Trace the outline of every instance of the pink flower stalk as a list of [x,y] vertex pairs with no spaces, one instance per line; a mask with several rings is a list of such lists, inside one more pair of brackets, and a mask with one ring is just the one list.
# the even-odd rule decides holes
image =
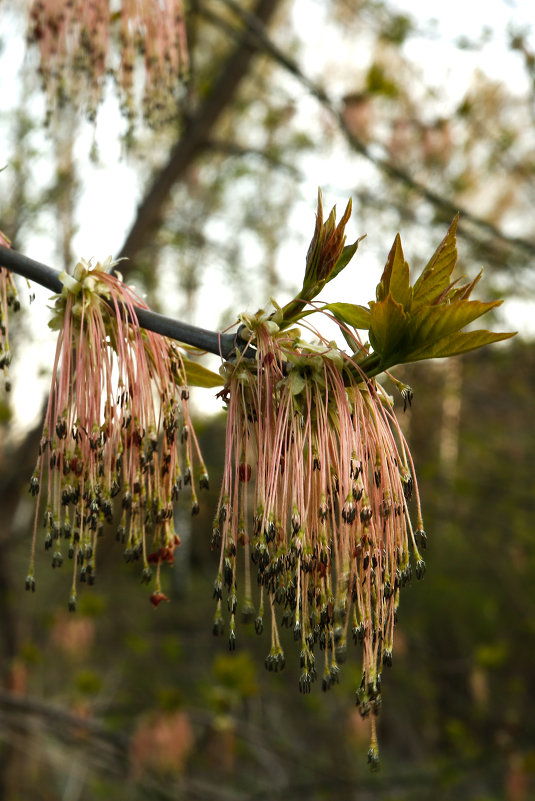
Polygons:
[[[188,59],[185,22],[182,0],[122,0],[118,12],[112,11],[110,0],[32,0],[28,40],[38,45],[41,59],[40,69],[44,84],[52,100],[60,106],[68,99],[72,102],[83,98],[90,115],[94,115],[102,97],[106,75],[112,72],[118,84],[123,112],[130,118],[136,116],[134,93],[134,75],[139,55],[144,63],[144,91],[143,104],[144,116],[149,122],[157,123],[176,116],[177,94],[181,76],[188,70]],[[120,57],[117,67],[112,54],[112,39],[116,32],[118,40]]]
[[[151,581],[151,564],[156,564],[156,589],[159,593],[160,564],[172,562],[172,555],[179,541],[173,527],[173,505],[183,485],[191,485],[193,514],[199,510],[192,468],[194,457],[200,462],[200,485],[207,486],[208,478],[188,412],[188,392],[184,366],[179,352],[170,341],[138,326],[134,306],[147,307],[134,291],[106,271],[114,264],[110,261],[92,266],[83,260],[76,265],[73,276],[63,273],[64,292],[56,298],[51,326],[59,330],[52,380],[38,460],[29,488],[37,500],[30,568],[26,588],[35,589],[34,560],[40,515],[44,506],[44,546],[52,551],[52,567],[59,567],[63,563],[62,540],[74,565],[70,608],[75,609],[77,578],[92,585],[95,577],[97,544],[106,523],[112,523],[114,511],[120,506],[120,520],[115,537],[123,544],[125,560],[141,560],[143,582]],[[148,553],[149,537],[155,552]]]
[[[20,308],[20,304],[16,287],[13,280],[11,272],[5,268],[0,266],[0,368],[4,374],[5,386],[6,391],[10,391],[11,385],[8,376],[8,368],[11,362],[11,351],[9,342],[8,319],[8,312],[10,308],[16,313]],[[0,230],[0,245],[11,248],[11,242]]]
[[[271,648],[265,663],[269,670],[283,669],[285,662],[277,628],[277,607],[282,625],[292,629],[300,651],[300,692],[308,693],[320,670],[324,691],[338,680],[339,665],[345,658],[348,637],[363,645],[362,681],[356,699],[362,716],[379,711],[382,667],[392,663],[393,631],[399,600],[399,590],[411,577],[410,548],[415,552],[418,575],[425,571],[409,516],[408,499],[417,489],[408,448],[394,416],[388,396],[377,382],[366,378],[354,360],[331,343],[305,344],[294,329],[280,332],[273,318],[259,312],[254,318],[241,317],[245,325],[242,335],[256,348],[256,359],[241,358],[225,365],[228,380],[223,395],[228,405],[226,454],[221,494],[213,531],[213,546],[220,542],[221,552],[214,594],[218,601],[213,633],[223,631],[222,598],[226,587],[230,617],[230,648],[235,648],[237,604],[237,546],[245,547],[244,620],[254,619],[257,632],[262,632],[264,605],[271,613]],[[251,588],[249,558],[255,567],[260,587],[256,613]],[[352,333],[356,351],[364,349],[356,332]],[[323,667],[317,667],[315,646],[322,652]],[[418,531],[423,531],[418,501]],[[252,502],[252,524],[249,528],[249,508]]]

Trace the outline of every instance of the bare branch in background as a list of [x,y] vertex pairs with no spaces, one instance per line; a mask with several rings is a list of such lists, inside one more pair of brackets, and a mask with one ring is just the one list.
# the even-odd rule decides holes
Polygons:
[[[220,0],[239,16],[247,26],[251,45],[269,55],[273,60],[297,79],[301,84],[335,119],[340,130],[351,148],[370,162],[389,178],[403,185],[441,211],[449,219],[460,213],[459,235],[472,242],[476,239],[466,226],[467,222],[507,245],[520,251],[527,256],[535,256],[535,243],[524,238],[507,235],[496,226],[449,199],[434,191],[424,184],[414,179],[408,172],[368,146],[350,130],[340,105],[319,85],[306,76],[293,58],[278,47],[269,36],[261,19],[246,11],[233,0]],[[227,32],[236,34],[229,25],[211,10],[201,6],[201,13],[208,19],[224,27]]]
[[[233,100],[243,78],[247,75],[250,62],[258,49],[251,46],[250,36],[246,34],[241,36],[236,47],[228,58],[208,97],[188,122],[181,138],[175,145],[165,166],[160,170],[138,207],[136,217],[118,256],[133,260],[158,229],[162,218],[164,207],[173,186],[182,178],[194,159],[206,147],[212,131],[226,109]],[[254,18],[263,26],[267,25],[280,4],[280,0],[258,0],[253,13]]]

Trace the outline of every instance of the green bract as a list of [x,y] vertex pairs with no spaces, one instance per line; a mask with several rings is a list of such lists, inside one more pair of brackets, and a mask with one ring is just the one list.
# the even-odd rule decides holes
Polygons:
[[486,302],[468,300],[482,273],[471,282],[461,285],[450,278],[457,261],[456,234],[458,215],[452,223],[445,237],[415,283],[411,287],[408,263],[404,259],[399,234],[396,238],[377,289],[377,301],[370,304],[369,338],[374,351],[380,358],[380,366],[383,370],[395,364],[433,358],[457,355],[491,343],[511,337],[513,333],[493,333],[486,330],[462,331],[463,328],[487,312],[501,304],[501,300]]
[[[483,272],[467,284],[459,284],[459,279],[451,281],[451,276],[457,262],[456,232],[458,215],[452,223],[445,237],[414,284],[410,280],[410,270],[403,253],[399,233],[396,237],[376,291],[376,299],[366,306],[342,302],[327,304],[321,308],[335,317],[346,340],[355,352],[354,341],[348,329],[368,330],[371,350],[362,350],[359,365],[368,376],[376,375],[395,365],[426,359],[458,355],[491,343],[510,338],[515,333],[494,333],[487,330],[462,330],[476,319],[503,302],[499,300],[487,302],[469,299]],[[317,225],[311,248],[313,259],[307,267],[308,283],[306,278],[303,287],[303,296],[307,287],[317,288],[321,282],[329,281],[345,267],[356,250],[359,240],[352,246],[343,248],[343,227],[348,218],[347,210],[338,227],[334,228],[334,209],[325,225]],[[312,312],[303,310],[304,302],[298,309],[297,298],[285,307],[285,320],[291,314],[294,321]],[[338,260],[330,267],[332,249],[325,244],[336,239],[338,246]],[[323,270],[317,262],[320,250],[327,260],[327,269]],[[321,223],[321,196],[317,221]],[[322,276],[318,283],[312,284],[317,276]]]

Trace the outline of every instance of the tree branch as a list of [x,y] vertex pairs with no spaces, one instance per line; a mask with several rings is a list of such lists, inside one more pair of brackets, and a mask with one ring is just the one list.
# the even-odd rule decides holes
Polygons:
[[292,177],[302,180],[304,175],[295,165],[285,161],[271,154],[264,149],[257,148],[250,146],[246,146],[234,141],[210,138],[205,143],[207,149],[212,151],[222,153],[231,157],[255,157],[282,171],[289,173]]
[[[188,123],[182,136],[173,149],[167,163],[159,172],[138,208],[135,220],[118,255],[133,260],[158,228],[162,219],[164,206],[175,183],[181,178],[196,156],[204,149],[212,131],[224,111],[234,99],[240,82],[246,74],[251,60],[256,50],[251,44],[250,36],[246,33],[239,40],[236,47],[227,60],[208,97]],[[263,26],[267,24],[282,0],[258,0],[252,14]]]
[[[496,226],[430,189],[424,184],[414,179],[406,170],[370,149],[366,144],[351,132],[344,118],[342,111],[322,87],[314,82],[304,74],[295,60],[281,49],[272,41],[260,19],[242,8],[233,0],[220,0],[243,20],[247,26],[250,44],[270,56],[273,60],[296,78],[320,103],[335,119],[340,130],[351,148],[370,162],[388,177],[402,184],[439,209],[452,219],[458,212],[462,216],[457,234],[473,240],[468,231],[463,230],[463,223],[470,223],[508,245],[516,248],[531,257],[535,255],[535,243],[522,238],[507,235]],[[203,15],[212,20],[217,19],[213,12],[202,10]]]
[[[153,311],[135,307],[136,314],[139,324],[143,328],[211,353],[227,358],[236,346],[235,334],[215,332],[164,316]],[[0,265],[24,277],[41,285],[57,294],[61,293],[63,285],[59,277],[59,272],[50,267],[21,254],[14,250],[0,246]]]

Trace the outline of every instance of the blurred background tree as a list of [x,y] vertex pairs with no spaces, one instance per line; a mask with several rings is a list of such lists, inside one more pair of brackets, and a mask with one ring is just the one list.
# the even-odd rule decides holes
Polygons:
[[[494,2],[480,23],[451,9],[433,23],[424,4],[362,0],[259,0],[255,3],[193,0],[186,8],[189,77],[178,85],[173,113],[156,124],[140,112],[122,118],[111,78],[98,109],[52,104],[41,89],[37,48],[25,45],[28,4],[5,0],[0,9],[2,97],[1,130],[0,225],[18,250],[63,269],[81,256],[127,255],[121,271],[144,290],[153,308],[213,328],[233,323],[238,311],[263,305],[271,294],[282,303],[298,285],[312,225],[317,184],[334,202],[352,196],[360,233],[369,232],[354,272],[336,290],[358,303],[369,299],[396,230],[401,230],[410,263],[419,266],[460,208],[459,246],[463,271],[472,276],[483,262],[496,294],[507,296],[506,313],[519,316],[523,339],[448,363],[406,367],[397,374],[415,388],[414,407],[402,416],[418,469],[430,537],[425,581],[405,594],[397,636],[395,665],[385,686],[386,710],[380,719],[383,771],[370,777],[364,763],[368,735],[351,703],[360,679],[358,660],[345,664],[340,686],[326,697],[297,693],[298,666],[289,663],[283,675],[267,675],[262,666],[266,644],[243,630],[235,655],[210,634],[215,558],[208,545],[221,465],[224,422],[197,392],[203,447],[214,488],[194,524],[177,508],[177,526],[184,541],[176,564],[166,575],[171,602],[153,612],[128,565],[120,576],[101,567],[98,585],[83,595],[76,618],[67,614],[64,582],[42,568],[38,599],[22,592],[30,534],[31,503],[25,491],[35,460],[42,377],[51,367],[43,301],[22,314],[14,333],[13,393],[2,397],[0,567],[2,690],[0,697],[0,796],[5,799],[174,798],[208,799],[297,798],[478,799],[520,801],[533,797],[535,762],[534,632],[535,576],[532,400],[535,380],[528,299],[533,291],[535,138],[533,125],[535,42],[523,4]],[[135,90],[142,99],[142,77],[136,73]]]

